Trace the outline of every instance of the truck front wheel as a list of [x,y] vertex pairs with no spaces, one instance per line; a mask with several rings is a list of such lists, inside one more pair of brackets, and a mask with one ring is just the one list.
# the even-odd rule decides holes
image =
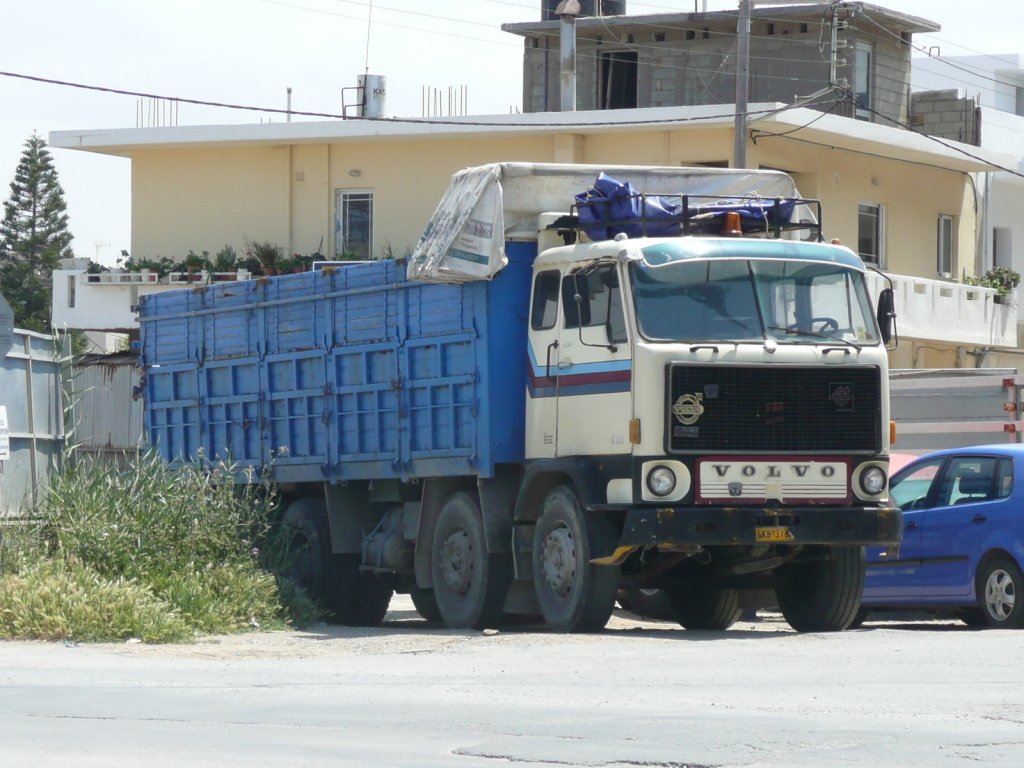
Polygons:
[[546,495],[534,532],[532,568],[537,603],[545,622],[553,629],[563,632],[590,632],[602,629],[610,617],[614,607],[619,579],[619,566],[592,565],[591,558],[611,554],[618,541],[618,532],[613,520],[603,514],[588,514],[584,512],[574,491],[566,486],[557,486]]
[[499,621],[501,610],[512,575],[509,558],[499,554],[493,556],[488,552],[482,514],[475,494],[457,491],[447,499],[438,517],[435,529],[432,557],[434,595],[439,613],[447,626],[454,628],[483,628],[495,626]]
[[792,628],[800,632],[825,632],[845,630],[856,618],[864,585],[865,571],[864,550],[860,547],[833,547],[828,558],[787,564],[779,568],[776,574],[775,592],[781,612]]

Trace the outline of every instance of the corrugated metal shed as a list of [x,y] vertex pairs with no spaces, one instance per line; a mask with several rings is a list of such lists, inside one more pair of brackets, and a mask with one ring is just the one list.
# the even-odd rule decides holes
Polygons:
[[139,382],[136,352],[121,352],[108,355],[90,355],[84,357],[72,367],[72,379],[68,387],[72,401],[69,440],[77,459],[119,464],[137,455],[143,439],[143,401],[136,393]]
[[10,458],[0,461],[0,516],[14,516],[25,510],[37,499],[50,474],[61,465],[64,433],[60,362],[60,352],[53,338],[46,335],[14,329],[12,348],[0,351],[0,404],[6,407],[10,442]]

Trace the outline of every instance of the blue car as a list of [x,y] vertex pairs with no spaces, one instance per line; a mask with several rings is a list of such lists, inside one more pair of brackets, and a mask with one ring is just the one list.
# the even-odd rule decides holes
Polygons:
[[1024,628],[1024,444],[1005,444],[952,449],[927,454],[908,464],[892,477],[889,489],[893,502],[902,509],[904,533],[897,553],[873,546],[867,550],[867,568],[860,620],[870,612],[892,609],[952,612],[970,626]]

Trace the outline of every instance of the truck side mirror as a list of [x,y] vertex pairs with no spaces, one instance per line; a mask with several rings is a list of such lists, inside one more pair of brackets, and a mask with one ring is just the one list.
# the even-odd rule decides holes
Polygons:
[[884,343],[888,344],[893,335],[896,315],[895,310],[894,293],[891,288],[886,288],[881,291],[878,297],[877,304],[877,319],[881,337]]

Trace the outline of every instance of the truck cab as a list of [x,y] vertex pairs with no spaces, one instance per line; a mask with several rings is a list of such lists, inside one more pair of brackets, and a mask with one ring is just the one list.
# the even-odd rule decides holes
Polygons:
[[519,559],[525,572],[525,552],[542,561],[532,574],[539,594],[547,572],[553,596],[568,590],[568,578],[547,561],[581,564],[573,525],[566,521],[526,544],[533,509],[542,517],[547,493],[591,521],[614,519],[603,539],[615,539],[614,552],[590,558],[591,568],[620,568],[620,585],[665,589],[682,624],[700,628],[724,628],[746,607],[778,605],[792,625],[802,629],[833,629],[848,621],[863,584],[863,544],[899,539],[899,514],[887,500],[887,466],[890,441],[886,344],[889,317],[876,318],[864,281],[865,266],[847,247],[821,241],[816,227],[810,240],[730,236],[626,237],[543,249],[534,263],[528,346],[525,502],[518,507]]

